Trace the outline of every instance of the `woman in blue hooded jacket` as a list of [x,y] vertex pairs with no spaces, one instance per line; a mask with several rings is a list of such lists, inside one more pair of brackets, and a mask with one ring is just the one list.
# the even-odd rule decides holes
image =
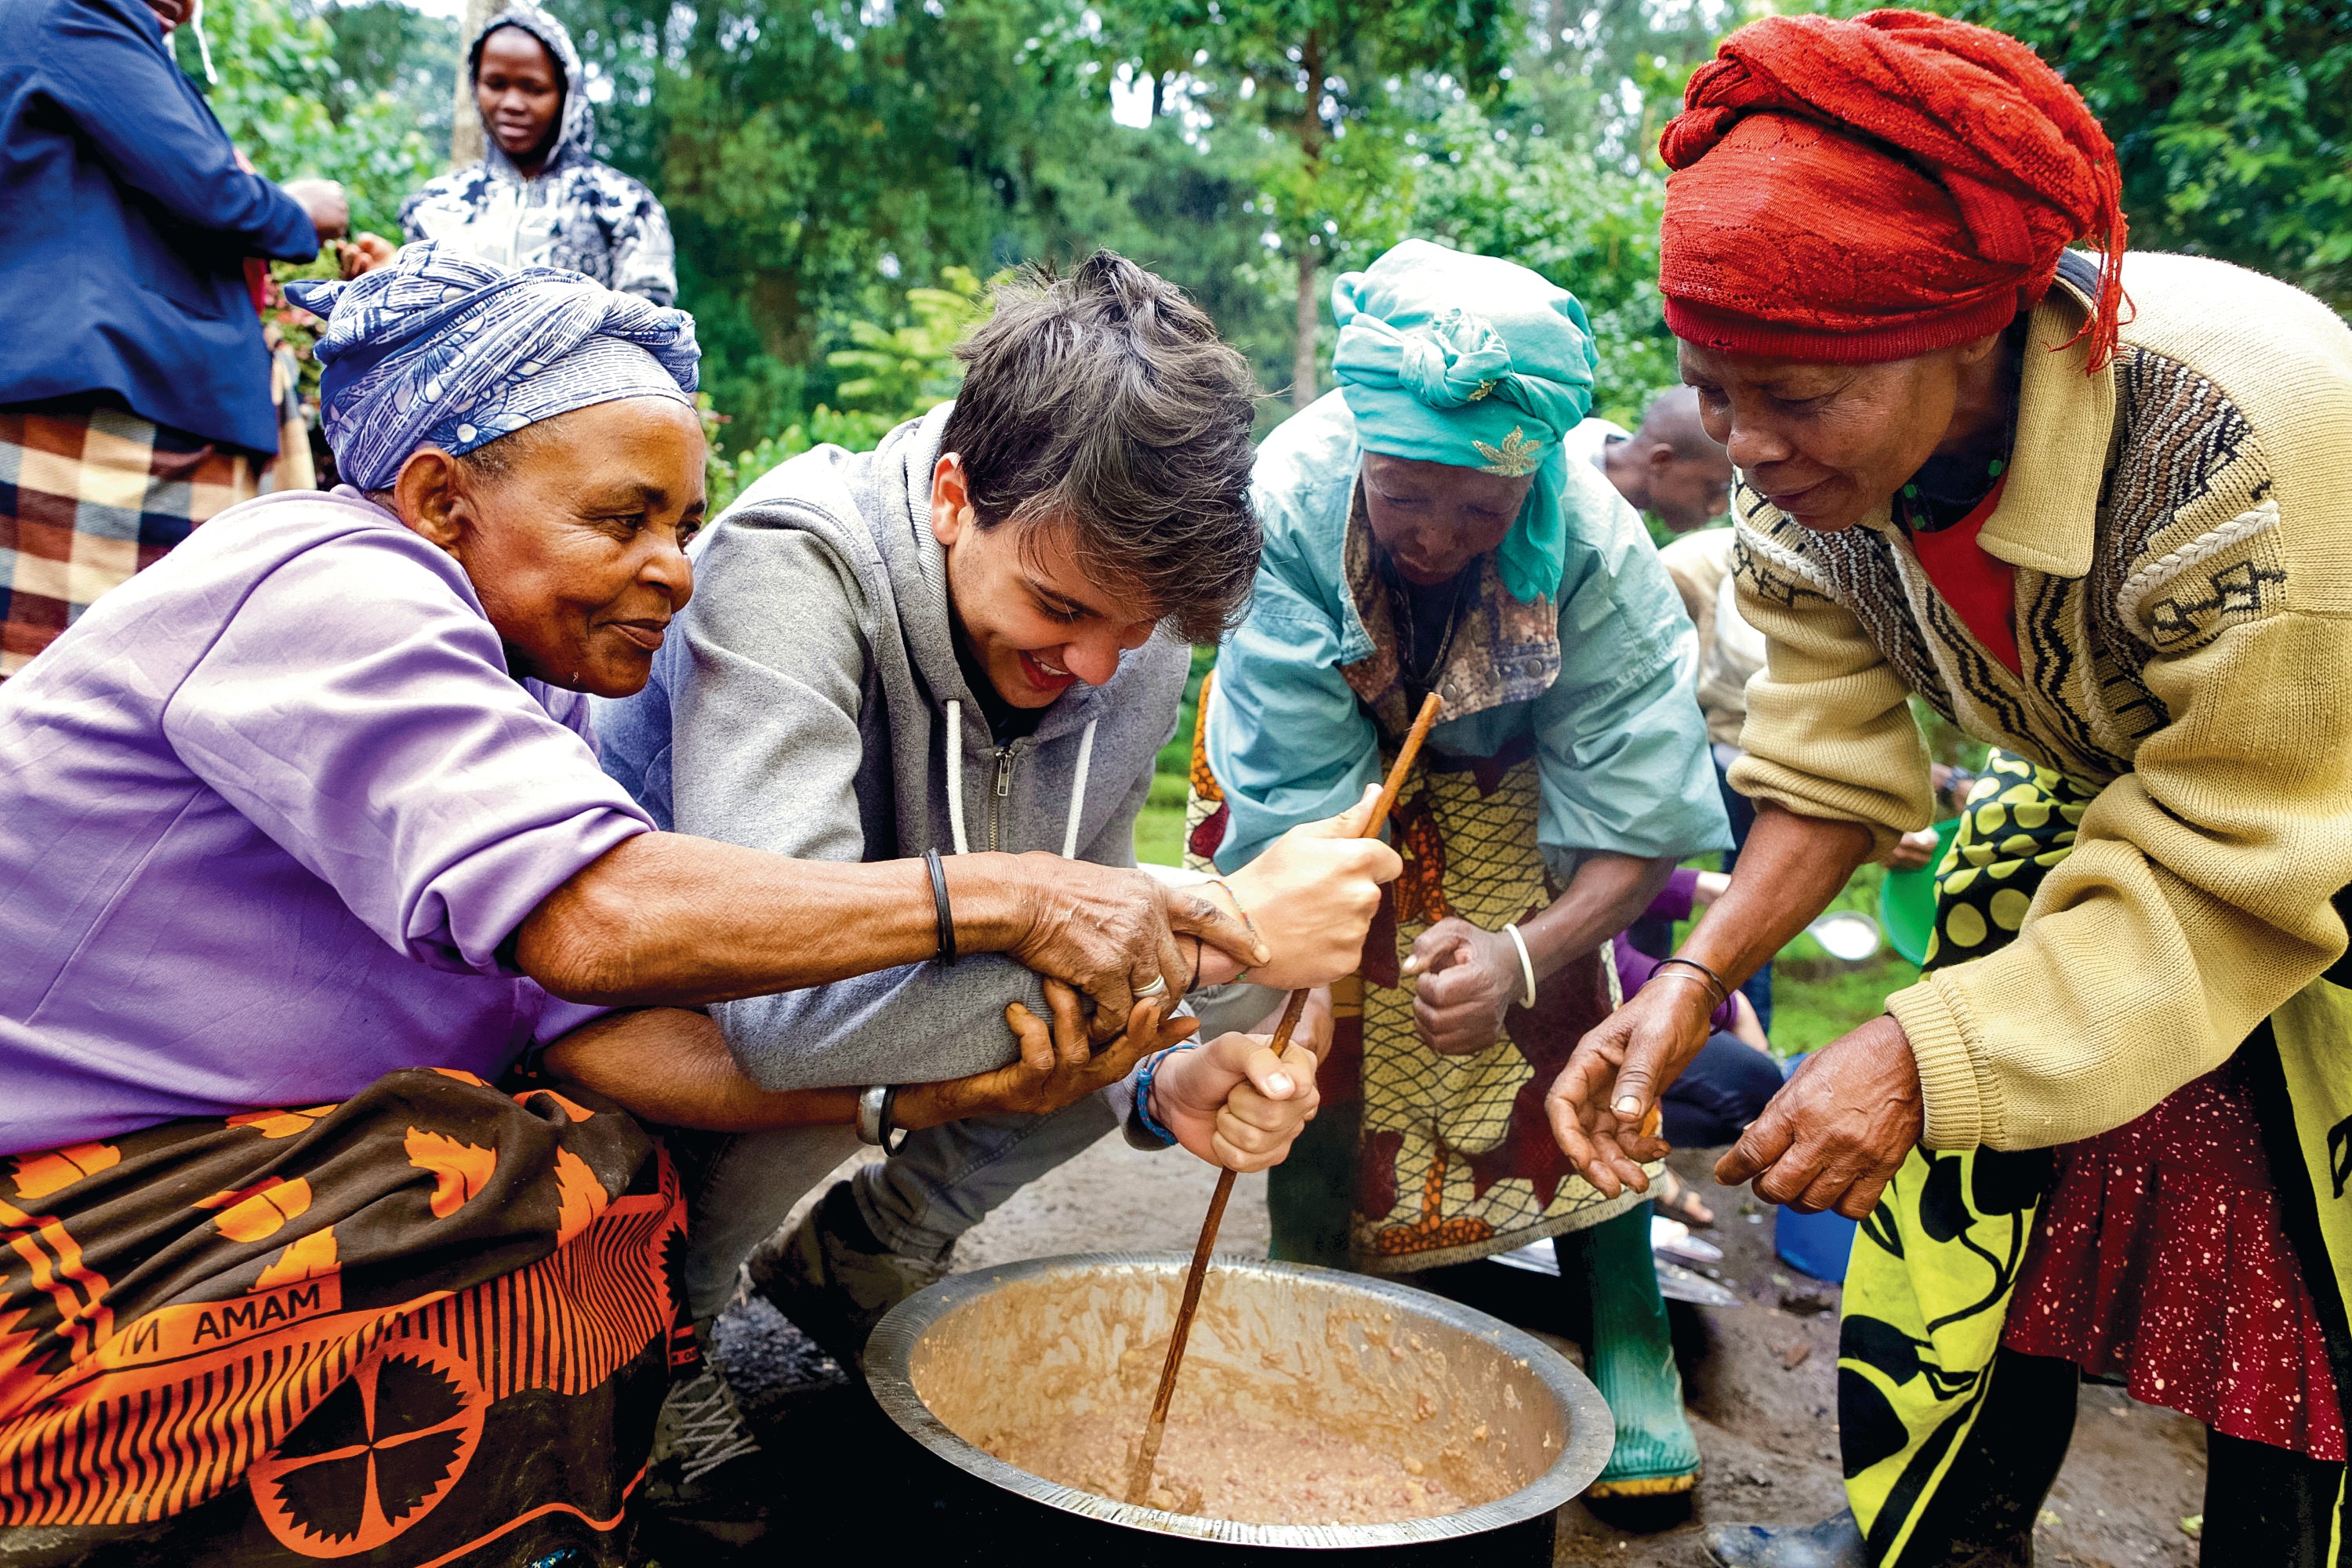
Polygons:
[[578,272],[616,291],[670,306],[677,293],[673,244],[663,205],[644,184],[593,156],[593,120],[580,59],[566,28],[547,12],[522,0],[494,15],[471,44],[467,65],[486,142],[482,159],[430,181],[404,203],[400,217],[406,241],[436,240],[449,250],[510,267],[545,266]]

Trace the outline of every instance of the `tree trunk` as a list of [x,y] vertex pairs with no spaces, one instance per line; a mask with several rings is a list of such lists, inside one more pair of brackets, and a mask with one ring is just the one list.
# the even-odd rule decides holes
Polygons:
[[1292,400],[1295,412],[1305,409],[1318,396],[1317,341],[1319,320],[1317,256],[1313,248],[1302,242],[1297,251],[1296,337],[1293,371]]
[[[499,7],[497,0],[466,0],[460,25],[450,159],[452,168],[463,167],[480,159],[485,154],[484,133],[473,90],[468,58],[473,40]],[[566,84],[575,91],[580,84]]]
[[[1308,237],[1302,236],[1295,258],[1297,271],[1292,398],[1295,412],[1306,409],[1318,396],[1317,342],[1320,304],[1317,289],[1318,251]],[[1310,29],[1302,43],[1301,58],[1304,96],[1297,129],[1302,158],[1307,173],[1305,189],[1313,190],[1324,142],[1324,127],[1320,118],[1320,101],[1324,89],[1324,72],[1319,34]]]

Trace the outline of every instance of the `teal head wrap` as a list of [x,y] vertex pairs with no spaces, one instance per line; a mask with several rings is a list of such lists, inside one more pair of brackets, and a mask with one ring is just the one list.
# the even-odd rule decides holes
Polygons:
[[1368,270],[1342,275],[1334,285],[1333,306],[1339,331],[1333,366],[1365,450],[1535,479],[1522,511],[1496,553],[1504,587],[1523,604],[1558,593],[1566,546],[1564,437],[1589,411],[1596,358],[1586,313],[1575,296],[1516,264],[1408,239],[1383,254]]

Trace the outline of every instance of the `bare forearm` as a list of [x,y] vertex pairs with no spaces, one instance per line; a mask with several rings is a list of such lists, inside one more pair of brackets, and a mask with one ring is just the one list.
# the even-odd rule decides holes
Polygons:
[[1676,862],[1670,856],[1649,859],[1610,854],[1588,855],[1567,888],[1544,911],[1519,926],[1539,980],[1599,946],[1642,915],[1671,876]]
[[855,1120],[856,1089],[763,1091],[736,1067],[715,1022],[699,1012],[655,1006],[608,1015],[564,1036],[549,1047],[543,1060],[548,1071],[603,1094],[647,1121],[676,1127],[732,1132],[814,1124],[847,1124]]
[[[816,984],[933,956],[939,945],[932,885],[920,861],[852,863],[797,860],[684,835],[647,833],[626,841],[569,880],[528,917],[517,932],[517,962],[522,970],[560,996],[593,1003],[688,1006]],[[1016,857],[971,854],[945,862],[958,946],[966,952],[1003,951],[1028,930],[1021,893],[1026,873]]]
[[1761,807],[1740,854],[1728,887],[1715,901],[1679,952],[1713,969],[1727,984],[1738,986],[1776,954],[1828,906],[1871,852],[1872,831],[1860,824],[1803,816],[1768,803]]
[[[798,1126],[855,1124],[862,1086],[783,1090],[762,1090],[736,1063],[715,1020],[690,1008],[648,1007],[612,1013],[567,1034],[546,1049],[542,1065],[556,1077],[591,1089],[647,1121],[666,1126],[723,1132],[748,1132]],[[1014,1092],[1021,1087],[1016,1067],[942,1082],[904,1086],[896,1096],[891,1119],[908,1131],[1030,1104]],[[1120,1040],[1089,1061],[1102,1065],[1105,1078],[1124,1072],[1138,1052]]]

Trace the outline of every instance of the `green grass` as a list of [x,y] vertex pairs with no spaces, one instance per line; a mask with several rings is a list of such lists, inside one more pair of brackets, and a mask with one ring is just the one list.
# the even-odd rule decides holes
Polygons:
[[1142,862],[1171,866],[1182,864],[1186,792],[1185,781],[1180,777],[1172,778],[1163,773],[1154,778],[1148,801],[1137,819],[1134,837],[1137,858]]
[[1898,955],[1885,950],[1874,959],[1857,965],[1800,960],[1774,973],[1774,1018],[1771,1038],[1777,1054],[1786,1057],[1820,1047],[1882,1013],[1885,997],[1916,981],[1919,971]]

